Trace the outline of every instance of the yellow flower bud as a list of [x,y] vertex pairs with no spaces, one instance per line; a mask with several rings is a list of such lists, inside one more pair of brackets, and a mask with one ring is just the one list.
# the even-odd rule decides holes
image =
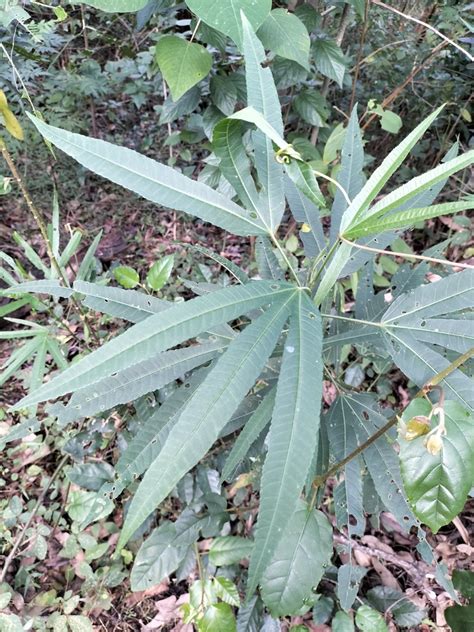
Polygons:
[[434,456],[438,455],[441,451],[443,447],[443,442],[441,436],[438,434],[433,434],[427,439],[426,444],[426,448],[429,453]]

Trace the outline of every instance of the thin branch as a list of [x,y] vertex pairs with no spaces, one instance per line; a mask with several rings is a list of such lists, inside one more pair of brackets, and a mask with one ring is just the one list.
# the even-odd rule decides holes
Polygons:
[[[364,451],[393,427],[398,422],[398,414],[395,414],[387,423],[378,430],[366,441],[359,446],[342,460],[334,465],[324,474],[316,477],[313,481],[314,490],[312,502],[315,500],[317,491],[327,480],[335,475],[344,466]],[[416,394],[412,400],[424,396],[453,372],[474,356],[474,346],[458,358],[442,371],[431,378]],[[404,410],[410,403],[409,404],[401,410]]]
[[433,263],[446,266],[467,269],[474,269],[474,265],[444,260],[422,255],[418,255],[386,250],[371,247],[358,244],[347,239],[340,235],[339,238],[344,242],[358,249],[373,253],[386,255],[394,257],[400,257],[406,259],[414,259]]
[[416,23],[431,31],[447,43],[454,47],[467,57],[470,62],[474,61],[474,56],[471,54],[461,46],[445,35],[436,28],[425,22],[401,11],[392,6],[386,4],[380,0],[372,0],[372,3],[390,11],[408,20]]

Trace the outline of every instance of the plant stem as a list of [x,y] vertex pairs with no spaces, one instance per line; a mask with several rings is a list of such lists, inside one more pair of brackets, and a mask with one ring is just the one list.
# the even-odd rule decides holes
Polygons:
[[69,459],[69,455],[62,456],[62,458],[52,476],[41,493],[26,523],[21,531],[16,538],[12,548],[8,556],[5,561],[5,564],[0,574],[0,584],[4,581],[9,567],[15,556],[18,549],[22,542],[27,531],[30,527],[38,511],[43,503],[45,497],[54,482],[55,482],[64,466]]
[[414,259],[452,267],[457,267],[467,269],[474,269],[474,266],[470,264],[466,264],[444,260],[422,255],[409,254],[400,252],[384,250],[358,244],[347,239],[340,235],[340,240],[358,249],[369,252],[407,259]]

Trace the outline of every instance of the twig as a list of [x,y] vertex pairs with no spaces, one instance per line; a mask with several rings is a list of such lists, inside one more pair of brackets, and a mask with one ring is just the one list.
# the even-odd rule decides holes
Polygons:
[[[417,74],[422,71],[437,54],[439,52],[449,44],[443,41],[435,47],[427,57],[417,66],[415,66],[406,78],[400,85],[393,89],[391,93],[382,101],[381,105],[383,109],[385,109],[394,102],[403,91],[407,85],[411,83]],[[378,118],[378,114],[372,114],[367,121],[362,127],[362,130],[366,130],[371,123]],[[361,123],[368,113],[365,112],[361,119]]]
[[30,527],[38,511],[43,503],[45,497],[52,485],[58,477],[62,469],[68,460],[70,455],[65,455],[61,460],[48,483],[46,485],[37,500],[36,504],[32,510],[28,520],[21,531],[16,538],[11,550],[5,561],[5,564],[0,574],[0,583],[4,582],[9,567],[15,556],[18,549],[22,542],[27,531]]
[[371,247],[358,244],[347,239],[340,235],[340,240],[358,249],[379,254],[408,259],[414,259],[452,267],[456,267],[466,269],[474,269],[474,266],[470,264],[465,264],[431,257],[422,255],[418,255],[386,250]]
[[454,47],[467,57],[470,62],[474,61],[474,56],[471,54],[461,46],[445,35],[436,28],[425,22],[401,11],[392,6],[386,4],[380,0],[372,0],[372,3],[390,11],[406,19],[416,23],[431,31],[446,42]]

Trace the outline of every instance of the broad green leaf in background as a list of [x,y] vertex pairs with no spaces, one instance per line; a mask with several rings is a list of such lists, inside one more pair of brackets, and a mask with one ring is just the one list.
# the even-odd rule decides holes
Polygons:
[[147,283],[153,290],[158,291],[165,285],[169,278],[173,269],[174,261],[174,255],[168,255],[156,261],[150,269],[147,276]]
[[319,583],[332,554],[332,529],[326,517],[322,512],[315,510],[310,511],[304,503],[299,502],[297,509],[291,517],[273,557],[264,572],[261,582],[261,592],[264,603],[274,617],[298,614],[312,606],[312,602],[316,599],[315,588]]
[[380,613],[366,605],[362,605],[357,609],[355,620],[356,624],[361,631],[362,632],[388,632],[388,627]]
[[296,111],[303,119],[305,121],[311,125],[319,127],[324,127],[328,114],[327,104],[324,98],[320,93],[313,89],[303,89],[294,99],[293,106]]
[[197,43],[193,43],[175,35],[166,35],[159,40],[155,47],[156,59],[162,74],[169,86],[173,100],[176,101],[191,88],[205,78],[212,68],[212,56],[204,47]]
[[313,55],[317,69],[326,77],[336,82],[342,89],[342,85],[346,68],[346,64],[344,56],[340,47],[333,41],[322,39],[317,39],[312,43]]
[[132,289],[139,284],[139,276],[136,270],[128,266],[119,266],[115,268],[114,267],[113,272],[114,276],[118,283],[123,287],[127,289]]
[[143,8],[148,2],[148,0],[80,0],[82,4],[88,5],[106,12],[115,13],[122,13],[137,12]]
[[[220,431],[226,424],[261,372],[277,341],[295,298],[294,291],[285,298],[274,303],[271,308],[245,328],[233,341],[189,401],[176,424],[172,429],[160,453],[145,475],[131,503],[120,538],[118,548],[124,545],[135,531],[172,490],[186,472],[203,457],[218,437]],[[210,298],[218,293],[214,293],[194,300]]]
[[[461,512],[474,482],[474,416],[463,409],[461,405],[453,401],[447,401],[445,405],[447,434],[441,438],[443,446],[438,455],[429,454],[424,444],[426,437],[419,437],[410,442],[400,438],[400,458],[403,481],[406,494],[416,516],[436,533],[443,526],[447,524]],[[404,411],[403,418],[406,422],[414,416],[430,414],[431,406],[425,399],[417,399]]]
[[308,32],[304,24],[293,14],[284,9],[274,9],[268,16],[258,31],[258,35],[266,49],[268,49],[285,58],[294,60],[309,71],[309,55],[311,43]]
[[227,632],[236,632],[237,628],[235,619],[232,608],[228,603],[218,603],[210,605],[205,612],[203,617],[199,622],[199,632],[223,632],[224,630]]
[[229,579],[225,577],[216,577],[214,581],[214,586],[216,590],[217,596],[223,601],[231,605],[236,606],[240,606],[240,598],[238,590],[234,583]]
[[[243,49],[245,61],[245,69],[248,100],[248,106],[253,108],[262,115],[267,124],[276,131],[279,136],[283,138],[283,123],[279,99],[271,69],[261,65],[266,61],[265,51],[247,18],[242,14],[243,38]],[[262,190],[260,194],[261,200],[261,211],[265,225],[271,231],[275,231],[281,220],[285,207],[282,172],[282,167],[275,159],[275,154],[271,140],[258,130],[253,135],[255,154],[255,162]]]
[[174,304],[173,308],[154,315],[135,325],[120,335],[70,367],[51,381],[19,402],[16,407],[21,407],[49,399],[56,398],[66,393],[92,385],[100,378],[109,376],[126,365],[131,365],[144,360],[199,334],[211,327],[236,317],[270,302],[277,302],[293,298],[296,292],[294,286],[284,283],[257,281],[246,285],[234,286],[182,303]]
[[255,537],[255,549],[251,559],[247,590],[249,596],[254,592],[284,532],[292,513],[295,509],[317,446],[322,384],[322,329],[320,317],[307,295],[301,292],[298,297],[290,320],[290,328],[285,344],[281,370],[268,439],[268,451],[263,470],[260,494],[260,506]]
[[233,112],[238,99],[237,89],[233,81],[231,76],[225,75],[214,75],[210,81],[210,92],[212,101],[217,108],[228,117]]
[[175,571],[185,556],[189,548],[196,540],[199,533],[200,521],[190,510],[185,510],[180,516],[176,522],[163,521],[142,544],[136,556],[131,574],[131,587],[133,591],[143,591],[157,585]]
[[332,625],[332,632],[354,632],[355,629],[353,619],[346,613],[342,611],[338,611],[333,618],[331,623]]
[[204,220],[215,224],[235,234],[263,234],[267,231],[258,221],[249,217],[249,213],[203,183],[197,182],[166,166],[127,148],[116,146],[108,142],[72,133],[46,124],[35,117],[29,115],[39,132],[48,140],[74,158],[82,165],[118,184],[135,192],[150,200],[166,207],[194,214]]
[[186,0],[187,7],[204,22],[219,31],[227,35],[241,48],[242,44],[242,27],[241,12],[243,12],[253,29],[257,30],[264,21],[270,12],[271,8],[271,0]]
[[243,559],[249,558],[252,552],[254,544],[252,540],[238,536],[222,536],[214,539],[209,552],[209,561],[216,566],[225,566],[237,563]]

